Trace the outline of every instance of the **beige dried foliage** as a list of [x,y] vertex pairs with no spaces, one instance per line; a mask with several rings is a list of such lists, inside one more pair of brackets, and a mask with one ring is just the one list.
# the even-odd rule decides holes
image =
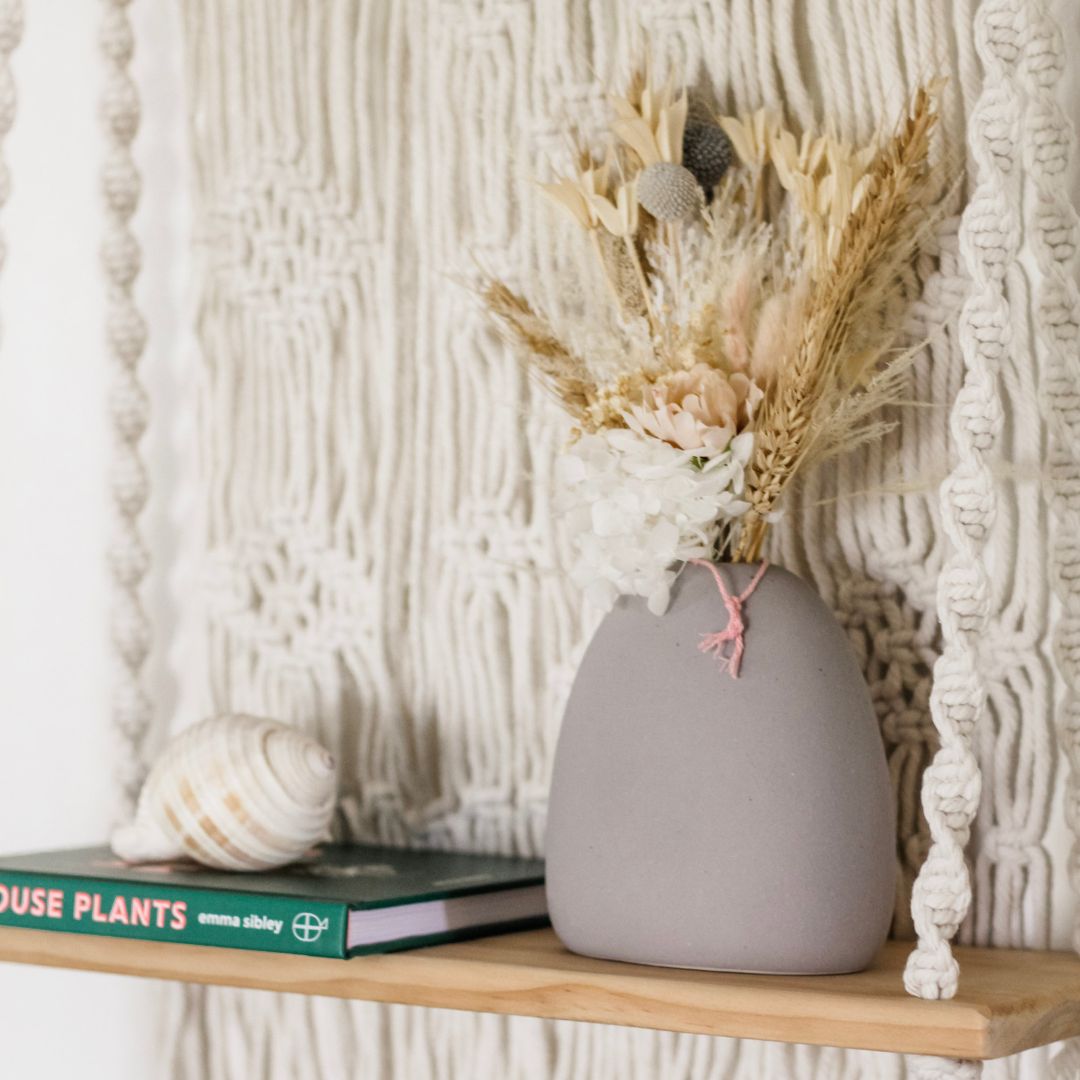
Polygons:
[[[930,137],[936,120],[933,86],[918,90],[908,118],[876,154],[867,171],[865,193],[844,224],[835,255],[825,273],[813,284],[798,349],[766,395],[756,427],[748,500],[752,503],[734,557],[751,561],[759,556],[770,516],[792,478],[826,446],[834,453],[865,437],[865,416],[894,396],[896,385],[887,368],[876,376],[872,373],[889,341],[882,339],[876,352],[864,339],[867,320],[894,300],[904,281],[898,270],[912,259],[935,186],[929,166]],[[859,407],[843,404],[853,394],[870,395]]]
[[583,360],[570,351],[555,333],[547,319],[534,310],[524,298],[498,280],[489,280],[480,288],[480,296],[487,309],[495,318],[512,344],[523,351],[527,364],[541,377],[541,381],[557,396],[567,410],[581,420],[596,400],[597,389]]
[[662,85],[655,81],[650,61],[645,66],[635,71],[624,94],[612,94],[609,99],[615,114],[612,131],[636,157],[636,164],[642,167],[661,162],[680,164],[682,160],[682,145],[688,109],[688,97],[685,89],[676,92],[673,75]]
[[721,182],[710,206],[688,223],[658,223],[637,203],[637,177],[648,164],[680,161],[688,95],[670,80],[659,86],[646,66],[612,102],[615,119],[601,158],[574,142],[572,171],[543,188],[583,231],[610,296],[610,309],[581,299],[593,293],[568,274],[551,319],[500,281],[487,281],[480,292],[485,305],[583,431],[626,426],[626,416],[665,376],[705,364],[735,379],[752,378],[759,403],[744,421],[755,433],[747,493],[751,508],[739,525],[723,532],[735,559],[756,559],[783,494],[809,465],[881,437],[892,423],[880,418],[882,406],[901,400],[914,351],[897,352],[894,339],[918,283],[913,261],[926,248],[943,179],[929,164],[938,82],[917,91],[908,115],[891,137],[855,146],[830,131],[793,133],[774,110],[720,120],[741,162]]

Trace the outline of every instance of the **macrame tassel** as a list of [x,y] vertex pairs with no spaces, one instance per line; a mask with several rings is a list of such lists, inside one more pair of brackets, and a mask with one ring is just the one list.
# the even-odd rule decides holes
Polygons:
[[[703,559],[694,559],[690,563],[708,568],[715,580],[729,616],[727,626],[721,631],[704,634],[698,648],[705,653],[713,652],[718,660],[722,671],[727,670],[732,678],[738,679],[745,644],[745,627],[742,615],[742,606],[758,586],[768,566],[767,560],[763,560],[758,570],[744,591],[737,596],[730,592],[719,569],[715,564]],[[732,647],[729,653],[726,647],[730,642]]]

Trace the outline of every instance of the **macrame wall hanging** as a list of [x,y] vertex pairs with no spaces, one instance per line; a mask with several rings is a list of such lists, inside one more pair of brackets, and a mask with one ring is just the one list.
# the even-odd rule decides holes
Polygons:
[[[294,721],[334,748],[348,776],[337,829],[352,838],[513,852],[541,851],[548,771],[563,699],[593,624],[562,572],[566,542],[552,508],[551,460],[563,436],[555,414],[527,404],[533,391],[458,283],[478,258],[502,278],[529,264],[542,288],[568,254],[536,241],[551,219],[530,185],[542,162],[558,158],[564,116],[600,115],[599,84],[624,67],[641,41],[713,90],[728,111],[782,106],[799,125],[829,115],[843,134],[867,138],[930,70],[950,76],[942,119],[949,145],[968,148],[967,178],[935,258],[918,267],[924,294],[907,336],[928,342],[913,371],[913,395],[924,404],[886,442],[812,478],[776,533],[777,556],[812,582],[846,625],[871,686],[890,760],[899,812],[897,936],[919,938],[906,977],[910,992],[931,999],[956,990],[949,940],[1040,948],[1049,945],[1051,815],[1058,724],[1070,763],[1069,823],[1080,825],[1076,538],[1080,535],[1075,220],[1064,179],[1073,137],[1055,95],[1066,51],[1042,0],[899,0],[887,13],[864,0],[566,0],[441,3],[437,8],[356,0],[330,5],[182,0],[199,266],[199,442],[189,483],[199,491],[194,593],[183,598],[197,663],[183,667],[181,724],[213,712],[250,711]],[[168,1063],[176,1077],[484,1076],[546,1078],[977,1076],[976,1065],[534,1021],[187,988],[170,991]],[[139,188],[130,152],[139,110],[127,69],[133,42],[123,0],[105,4],[109,339],[114,358],[116,643],[121,673],[115,715],[127,749],[120,776],[126,794],[137,789],[151,709],[140,679],[150,636],[139,598],[148,563],[137,527],[148,489],[138,449],[148,410],[136,373],[146,334],[132,297],[139,252],[129,228]],[[1073,1075],[1074,1048],[987,1066],[984,1077]]]

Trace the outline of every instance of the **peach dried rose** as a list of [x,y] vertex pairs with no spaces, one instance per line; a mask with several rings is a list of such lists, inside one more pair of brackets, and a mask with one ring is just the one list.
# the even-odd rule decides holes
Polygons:
[[696,451],[707,457],[725,450],[735,435],[749,423],[755,405],[762,395],[756,385],[742,373],[729,374],[703,363],[697,363],[689,370],[672,372],[663,376],[643,392],[643,403],[631,406],[624,416],[629,427],[640,434],[655,437],[681,450]]

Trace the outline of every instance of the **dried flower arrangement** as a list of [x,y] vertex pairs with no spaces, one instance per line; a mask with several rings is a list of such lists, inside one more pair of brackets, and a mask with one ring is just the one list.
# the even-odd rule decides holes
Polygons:
[[693,559],[756,561],[786,492],[811,464],[878,437],[890,426],[877,417],[882,406],[901,399],[912,352],[897,348],[898,329],[910,298],[910,266],[929,241],[943,179],[930,162],[938,83],[920,87],[895,132],[858,147],[827,131],[795,134],[773,110],[714,119],[670,79],[660,84],[647,66],[612,103],[614,121],[602,156],[575,145],[575,170],[543,188],[576,222],[593,252],[604,296],[569,274],[557,318],[495,279],[483,283],[483,303],[574,419],[576,436],[559,463],[578,556],[573,575],[594,602],[607,607],[622,593],[647,597],[651,611],[664,612],[678,564]]

